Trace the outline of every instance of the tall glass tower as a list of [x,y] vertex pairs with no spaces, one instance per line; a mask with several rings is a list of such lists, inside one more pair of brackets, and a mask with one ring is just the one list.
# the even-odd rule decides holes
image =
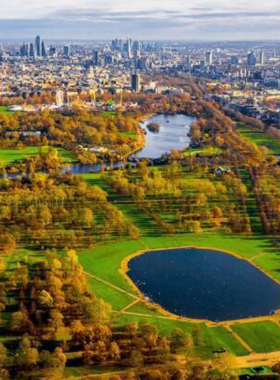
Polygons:
[[39,36],[37,36],[35,40],[35,47],[37,56],[41,56],[41,37]]

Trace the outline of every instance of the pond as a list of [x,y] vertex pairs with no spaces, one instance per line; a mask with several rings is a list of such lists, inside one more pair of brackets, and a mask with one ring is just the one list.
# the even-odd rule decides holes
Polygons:
[[158,304],[166,310],[176,315],[198,319],[205,319],[213,321],[220,321],[270,315],[280,307],[280,285],[274,281],[248,262],[220,251],[207,249],[185,248],[187,249],[176,249],[153,251],[134,258],[129,262],[128,275],[137,286],[141,292],[153,302]]
[[[183,114],[169,115],[159,114],[148,119],[141,123],[142,128],[146,130],[146,144],[144,148],[135,154],[135,157],[140,158],[149,158],[153,159],[160,158],[164,153],[169,153],[173,150],[182,150],[190,145],[190,140],[188,136],[192,123],[197,119]],[[160,125],[160,129],[159,132],[151,132],[147,127],[149,123],[156,123]]]

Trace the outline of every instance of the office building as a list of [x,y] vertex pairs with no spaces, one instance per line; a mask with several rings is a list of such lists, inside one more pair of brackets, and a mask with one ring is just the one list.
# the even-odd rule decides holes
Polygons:
[[35,40],[35,45],[36,55],[40,57],[41,55],[41,37],[39,36],[37,36]]
[[70,47],[69,45],[65,45],[63,48],[63,53],[64,57],[69,58],[70,56]]
[[93,65],[98,66],[100,63],[100,58],[99,51],[95,50],[93,52]]
[[213,63],[213,53],[214,52],[210,51],[206,53],[206,64],[208,65],[212,65]]
[[257,62],[257,60],[255,54],[252,52],[250,52],[249,54],[248,52],[247,61],[248,66],[255,66]]
[[140,92],[141,86],[141,79],[140,74],[134,73],[133,73],[131,77],[131,87],[132,91],[136,92]]
[[46,45],[45,45],[44,41],[42,41],[41,46],[41,51],[42,57],[45,57],[43,58],[47,57]]
[[132,39],[130,38],[127,39],[127,43],[126,45],[128,58],[131,59],[132,57]]
[[33,43],[30,44],[29,55],[30,57],[35,58],[36,54],[35,53],[35,48]]
[[265,63],[265,55],[264,51],[261,51],[260,54],[260,63],[263,67]]

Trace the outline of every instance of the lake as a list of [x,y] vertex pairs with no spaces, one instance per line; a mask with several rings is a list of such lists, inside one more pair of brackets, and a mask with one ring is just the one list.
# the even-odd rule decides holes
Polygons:
[[[135,154],[135,157],[140,158],[150,158],[154,159],[159,158],[165,153],[169,153],[173,150],[182,150],[189,146],[190,142],[190,138],[187,136],[190,130],[192,123],[197,119],[182,114],[170,115],[159,114],[161,115],[156,115],[148,119],[141,123],[142,128],[146,130],[146,144],[144,148]],[[158,123],[160,126],[160,132],[152,132],[148,130],[147,125],[150,123]]]
[[[187,116],[182,114],[170,115],[159,114],[148,119],[141,123],[141,127],[146,130],[145,138],[146,142],[145,147],[131,157],[138,158],[148,158],[153,159],[160,158],[165,153],[170,153],[173,149],[182,150],[189,146],[190,142],[190,138],[186,135],[189,133],[192,124],[196,119],[193,117]],[[62,172],[71,172],[74,174],[82,174],[101,171],[101,166],[100,162],[95,164],[77,164],[69,165],[62,169]],[[147,125],[152,122],[160,124],[160,131],[156,133],[150,132],[147,127]],[[116,169],[123,166],[123,162],[114,162],[112,166]],[[104,162],[104,168],[112,167],[110,162]]]
[[274,281],[248,262],[217,250],[188,248],[154,251],[148,252],[143,255],[133,258],[129,263],[128,275],[146,297],[168,311],[176,315],[198,319],[205,319],[213,321],[220,321],[270,315],[280,306],[280,285]]

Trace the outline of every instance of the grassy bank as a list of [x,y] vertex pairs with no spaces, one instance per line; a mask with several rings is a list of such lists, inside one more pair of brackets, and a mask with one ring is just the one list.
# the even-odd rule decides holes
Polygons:
[[[9,165],[14,164],[14,163],[28,158],[33,157],[39,154],[39,147],[35,146],[32,146],[21,149],[0,149],[0,157],[2,161],[3,161],[5,165]],[[63,162],[67,163],[68,162],[72,162],[76,160],[76,157],[74,153],[61,148],[56,148],[63,161]],[[43,152],[48,152],[49,148],[48,146],[42,148]]]

